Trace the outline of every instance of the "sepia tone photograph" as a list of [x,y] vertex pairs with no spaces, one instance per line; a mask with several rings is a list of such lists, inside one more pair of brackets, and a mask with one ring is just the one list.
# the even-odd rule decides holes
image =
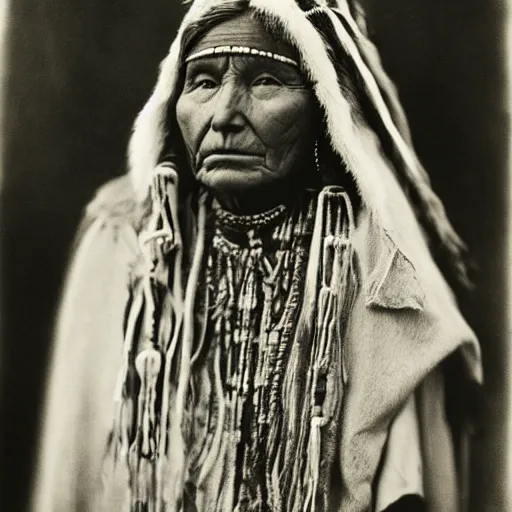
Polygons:
[[503,0],[407,0],[165,0],[81,3],[58,0],[5,0],[0,6],[0,152],[0,510],[8,512],[506,512],[512,510],[511,324],[509,318],[510,191],[509,4]]

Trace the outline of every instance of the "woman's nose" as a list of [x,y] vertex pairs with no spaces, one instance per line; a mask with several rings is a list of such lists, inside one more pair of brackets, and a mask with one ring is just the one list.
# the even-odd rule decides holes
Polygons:
[[227,81],[222,84],[216,96],[213,107],[213,114],[211,124],[213,130],[219,132],[238,132],[243,130],[246,121],[245,114],[246,105],[244,99],[244,95],[241,87],[235,81]]

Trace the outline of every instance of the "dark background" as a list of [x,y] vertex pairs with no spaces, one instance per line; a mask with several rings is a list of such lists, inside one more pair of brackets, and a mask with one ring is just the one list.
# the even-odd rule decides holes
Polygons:
[[[132,122],[156,82],[157,64],[165,55],[183,10],[178,0],[73,1],[69,0],[12,0],[10,8],[6,52],[6,92],[4,100],[3,187],[1,202],[1,365],[0,510],[7,512],[23,511],[27,502],[52,325],[71,243],[84,206],[100,183],[125,171],[125,150]],[[397,84],[412,127],[416,148],[457,229],[467,242],[481,270],[476,277],[476,291],[461,298],[461,308],[481,339],[485,362],[487,409],[484,425],[473,454],[471,512],[498,512],[507,511],[505,461],[508,448],[505,426],[507,409],[506,378],[508,353],[505,314],[508,114],[505,101],[504,44],[505,2],[489,0],[365,0],[371,32],[381,51],[385,66]]]

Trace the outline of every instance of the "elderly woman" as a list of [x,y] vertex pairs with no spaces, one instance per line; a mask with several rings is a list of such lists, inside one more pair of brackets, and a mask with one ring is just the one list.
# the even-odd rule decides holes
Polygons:
[[461,246],[410,145],[407,127],[391,83],[380,66],[376,50],[366,38],[357,6],[341,1],[331,6],[316,0],[197,0],[190,8],[161,71],[154,93],[138,118],[130,145],[130,176],[106,185],[89,206],[60,313],[34,508],[37,512],[78,511],[295,511],[427,510],[452,512],[458,510],[458,472],[455,433],[446,416],[445,359],[460,356],[467,379],[481,381],[479,348],[428,248],[430,242],[461,275]]

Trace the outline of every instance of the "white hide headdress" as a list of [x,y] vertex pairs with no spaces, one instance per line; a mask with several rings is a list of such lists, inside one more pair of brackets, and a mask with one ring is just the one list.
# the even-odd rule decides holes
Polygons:
[[[376,221],[402,251],[413,263],[417,263],[414,252],[407,240],[413,231],[416,239],[418,228],[403,222],[406,207],[404,189],[432,245],[444,251],[459,277],[465,280],[465,269],[461,256],[464,251],[464,245],[447,219],[442,203],[431,188],[428,177],[417,157],[411,144],[407,125],[392,83],[382,68],[377,51],[365,34],[365,29],[357,4],[348,0],[247,0],[247,5],[270,27],[278,27],[287,41],[297,50],[303,69],[313,86],[316,97],[324,112],[327,137],[333,150],[341,159],[354,181],[363,202],[373,214]],[[136,193],[141,199],[146,197],[167,136],[167,121],[170,102],[179,84],[180,62],[183,50],[183,35],[187,27],[198,22],[212,9],[230,3],[219,0],[197,0],[191,4],[166,59],[162,62],[158,82],[149,100],[137,118],[129,147],[129,170]],[[365,95],[377,115],[383,133],[392,149],[392,164],[384,155],[375,132],[358,113],[358,106],[340,85],[341,81],[333,57],[348,60],[357,74]]]

